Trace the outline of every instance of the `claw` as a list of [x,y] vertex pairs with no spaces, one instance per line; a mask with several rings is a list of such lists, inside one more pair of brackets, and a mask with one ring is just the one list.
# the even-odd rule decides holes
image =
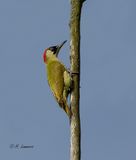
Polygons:
[[74,72],[69,69],[68,68],[68,72],[71,76],[75,74],[78,75],[79,75],[79,72]]

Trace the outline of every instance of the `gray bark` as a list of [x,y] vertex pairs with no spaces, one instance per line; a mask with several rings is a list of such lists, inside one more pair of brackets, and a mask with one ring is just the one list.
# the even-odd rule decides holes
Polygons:
[[71,9],[70,26],[70,32],[71,36],[70,45],[70,55],[71,69],[73,80],[73,89],[71,95],[71,106],[72,116],[70,122],[70,131],[71,135],[70,140],[70,160],[80,160],[81,156],[81,151],[80,142],[81,136],[80,117],[80,106],[79,108],[80,102],[80,23],[81,11],[82,5],[84,1],[82,0],[71,0]]

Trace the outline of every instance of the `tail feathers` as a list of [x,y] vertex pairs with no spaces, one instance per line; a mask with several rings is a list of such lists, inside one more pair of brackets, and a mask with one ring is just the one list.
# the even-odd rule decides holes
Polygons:
[[67,103],[63,106],[65,107],[63,108],[66,113],[67,114],[70,119],[72,114],[70,109]]
[[71,112],[70,108],[67,103],[67,101],[63,99],[64,100],[59,101],[59,104],[61,108],[65,111],[69,118],[71,118],[72,113]]

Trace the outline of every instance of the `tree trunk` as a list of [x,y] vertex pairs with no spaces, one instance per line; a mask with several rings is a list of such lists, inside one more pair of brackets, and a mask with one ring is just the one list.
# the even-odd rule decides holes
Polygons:
[[81,136],[80,123],[80,112],[79,108],[80,92],[80,21],[81,11],[82,5],[84,1],[82,0],[71,0],[71,8],[70,27],[70,32],[71,36],[70,45],[70,55],[71,69],[73,80],[73,89],[71,95],[71,107],[72,115],[70,123],[70,130],[71,134],[70,145],[70,160],[80,160],[81,155],[80,138],[81,140],[80,134]]

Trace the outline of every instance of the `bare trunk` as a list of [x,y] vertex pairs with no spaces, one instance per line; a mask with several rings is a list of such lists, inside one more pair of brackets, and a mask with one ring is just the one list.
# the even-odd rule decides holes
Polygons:
[[81,155],[80,138],[81,140],[80,118],[79,102],[80,98],[80,22],[81,10],[83,2],[83,0],[71,0],[71,8],[70,27],[70,32],[71,36],[70,45],[70,50],[71,48],[70,54],[71,66],[71,70],[73,77],[74,84],[73,89],[71,95],[71,107],[72,115],[70,125],[71,136],[70,143],[70,160],[80,160]]

